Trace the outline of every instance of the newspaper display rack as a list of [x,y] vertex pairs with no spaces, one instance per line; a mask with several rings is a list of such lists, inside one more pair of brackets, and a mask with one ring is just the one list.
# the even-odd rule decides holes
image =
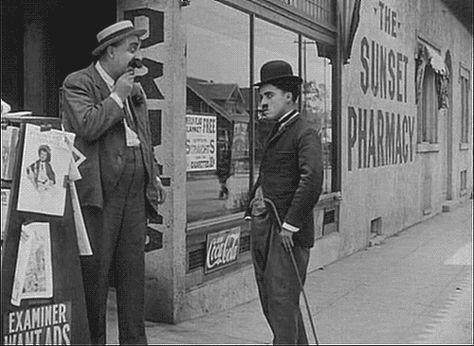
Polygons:
[[[43,169],[44,180],[37,179],[31,182],[37,191],[48,189],[48,176],[64,195],[64,212],[50,213],[43,211],[45,205],[38,205],[38,211],[33,213],[31,203],[34,197],[20,195],[23,174],[34,172],[35,161],[25,168],[25,148],[29,145],[26,132],[31,127],[45,131],[60,132],[60,118],[29,116],[2,116],[2,135],[8,130],[18,135],[16,140],[5,146],[2,139],[2,208],[1,285],[1,315],[2,345],[51,344],[63,345],[72,344],[90,344],[90,340],[79,255],[78,241],[73,213],[70,185],[65,177],[54,173],[52,168]],[[35,155],[48,155],[47,145],[35,148]],[[19,197],[25,199],[29,208],[19,208]],[[8,175],[8,165],[13,167]],[[11,158],[13,162],[6,162]]]

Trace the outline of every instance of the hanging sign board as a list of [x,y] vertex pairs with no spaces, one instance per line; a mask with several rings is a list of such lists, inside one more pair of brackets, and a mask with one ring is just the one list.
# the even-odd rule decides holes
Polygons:
[[216,170],[216,149],[217,127],[217,120],[215,116],[199,115],[186,115],[186,149],[187,171],[193,171]]

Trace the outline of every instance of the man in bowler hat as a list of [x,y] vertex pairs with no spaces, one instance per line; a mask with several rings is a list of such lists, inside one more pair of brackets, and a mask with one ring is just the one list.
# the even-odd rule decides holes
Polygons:
[[92,344],[106,344],[106,315],[109,272],[115,276],[119,324],[119,344],[147,344],[144,325],[144,254],[146,223],[147,217],[153,219],[157,217],[158,205],[164,201],[164,193],[159,176],[151,142],[151,134],[145,95],[140,85],[134,82],[134,69],[130,63],[139,57],[140,38],[146,31],[135,29],[131,21],[124,20],[109,26],[97,34],[98,45],[91,53],[98,59],[88,67],[67,76],[63,84],[63,124],[66,130],[76,133],[75,146],[88,158],[78,167],[83,178],[76,182],[80,202],[93,253],[81,258],[82,271],[91,339]]
[[322,189],[323,171],[320,138],[317,131],[297,110],[297,102],[300,92],[301,78],[294,75],[290,65],[284,61],[276,60],[265,63],[260,70],[261,81],[255,85],[259,87],[261,118],[274,122],[273,128],[266,141],[258,178],[250,194],[250,202],[245,215],[246,219],[251,220],[251,251],[261,305],[265,316],[274,335],[273,344],[308,344],[299,304],[301,289],[290,255],[290,249],[294,254],[299,273],[304,284],[309,259],[310,249],[314,243],[314,232],[313,209],[319,198]]

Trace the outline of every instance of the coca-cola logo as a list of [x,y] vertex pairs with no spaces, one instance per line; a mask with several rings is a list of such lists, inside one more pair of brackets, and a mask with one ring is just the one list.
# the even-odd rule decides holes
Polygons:
[[206,272],[211,271],[236,261],[239,253],[240,237],[240,226],[235,228],[208,235],[207,243],[206,266]]

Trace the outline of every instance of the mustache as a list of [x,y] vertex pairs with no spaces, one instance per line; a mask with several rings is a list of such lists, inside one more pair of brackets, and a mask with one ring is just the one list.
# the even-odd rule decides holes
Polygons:
[[138,58],[134,58],[129,62],[128,66],[134,68],[141,68],[143,66],[143,62],[139,59]]
[[266,108],[259,108],[255,109],[256,111],[256,117],[258,121],[262,121],[266,120],[266,116],[263,113],[266,111],[268,111],[268,108],[264,107]]

